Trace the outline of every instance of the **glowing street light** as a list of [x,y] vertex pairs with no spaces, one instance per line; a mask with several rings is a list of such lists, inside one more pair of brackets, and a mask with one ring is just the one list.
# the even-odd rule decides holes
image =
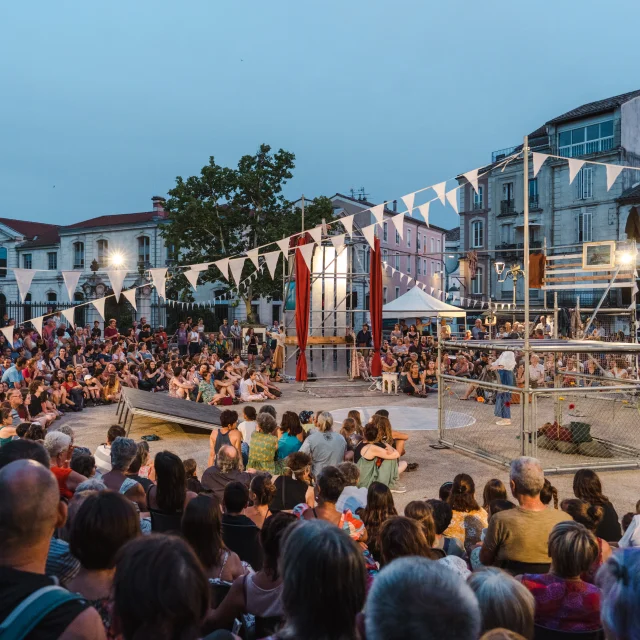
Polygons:
[[124,256],[121,252],[113,252],[110,256],[110,262],[111,266],[116,267],[122,267],[125,261]]
[[634,256],[631,252],[623,252],[619,258],[619,262],[624,265],[628,265],[632,263]]

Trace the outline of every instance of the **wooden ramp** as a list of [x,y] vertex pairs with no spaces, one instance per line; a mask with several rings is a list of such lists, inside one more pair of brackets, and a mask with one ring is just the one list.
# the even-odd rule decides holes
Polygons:
[[117,408],[118,423],[122,423],[127,430],[128,435],[135,416],[143,416],[204,429],[211,431],[220,426],[220,408],[208,405],[171,397],[164,393],[154,393],[123,387],[120,401]]

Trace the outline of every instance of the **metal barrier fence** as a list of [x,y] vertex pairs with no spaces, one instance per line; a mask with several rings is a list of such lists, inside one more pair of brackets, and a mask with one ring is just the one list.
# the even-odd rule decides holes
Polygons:
[[[345,380],[349,378],[353,353],[352,346],[338,344],[336,345],[310,345],[305,350],[309,379],[338,379]],[[286,347],[284,372],[287,376],[295,377],[297,360],[299,353],[299,347]]]

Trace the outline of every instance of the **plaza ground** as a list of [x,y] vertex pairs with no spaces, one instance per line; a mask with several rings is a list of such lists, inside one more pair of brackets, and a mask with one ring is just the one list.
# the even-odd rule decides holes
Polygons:
[[[487,462],[454,449],[432,449],[438,443],[437,430],[411,430],[405,458],[408,462],[419,462],[419,470],[401,475],[401,480],[408,490],[403,494],[394,494],[399,511],[411,500],[437,497],[439,485],[461,472],[469,473],[476,482],[479,501],[485,481],[494,477],[508,483],[508,467]],[[366,390],[368,386],[356,383],[332,381],[332,384],[320,382],[307,385],[305,392],[299,383],[282,384],[283,397],[273,403],[279,415],[288,410],[299,412],[306,409],[314,411],[348,409],[358,407],[378,407],[426,409],[430,415],[437,409],[437,397],[435,393],[427,398],[415,398],[402,395],[388,395]],[[193,458],[197,461],[199,476],[206,468],[209,450],[209,432],[182,426],[166,421],[135,417],[130,436],[138,441],[142,435],[157,434],[161,439],[150,443],[152,455],[163,449],[171,450],[183,459]],[[462,402],[454,396],[448,396],[446,408],[472,415],[476,423],[467,429],[451,430],[461,438],[467,433],[486,434],[487,441],[506,452],[519,455],[518,423],[514,416],[514,426],[507,428],[494,426],[493,407],[470,401]],[[105,441],[108,427],[117,422],[115,405],[85,409],[82,413],[67,415],[55,424],[67,424],[75,430],[77,445],[86,446],[92,450]],[[599,471],[605,493],[613,502],[620,516],[628,511],[634,511],[636,502],[640,499],[640,470]],[[572,497],[572,474],[555,474],[549,477],[559,492],[560,498]],[[640,444],[640,418],[637,410],[619,414],[629,426],[628,435]],[[598,415],[603,422],[611,422],[612,411],[607,405]],[[595,411],[588,409],[589,419],[594,419]],[[234,407],[241,414],[242,404]]]

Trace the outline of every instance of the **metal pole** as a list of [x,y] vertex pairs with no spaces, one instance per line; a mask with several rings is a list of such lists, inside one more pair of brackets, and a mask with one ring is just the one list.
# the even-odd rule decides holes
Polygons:
[[584,329],[584,337],[586,338],[588,335],[588,331],[596,316],[605,298],[611,289],[613,284],[621,269],[623,265],[619,265],[616,270],[606,289],[605,290]]
[[301,231],[305,232],[304,231],[304,225],[305,205],[305,199],[304,194],[302,194],[301,201]]
[[437,334],[438,338],[437,347],[437,370],[438,392],[438,426],[439,438],[441,441],[445,436],[444,428],[445,430],[444,410],[443,406],[444,388],[445,380],[442,379],[441,362],[442,364],[442,341],[439,321],[439,314],[436,318]]
[[[546,234],[543,239],[543,255],[545,256],[545,260],[546,262],[547,250],[547,243]],[[543,288],[543,301],[544,299],[543,306],[546,310],[547,308],[547,290]]]
[[513,281],[513,294],[512,299],[513,303],[512,326],[515,325],[516,311],[516,304],[517,288],[517,284],[518,278],[514,276]]
[[523,214],[524,236],[524,258],[523,262],[524,284],[524,313],[525,317],[524,352],[525,365],[524,392],[521,397],[524,404],[522,437],[524,445],[523,450],[529,452],[532,447],[528,437],[531,432],[531,409],[530,370],[530,331],[529,314],[530,310],[529,281],[529,254],[530,248],[529,233],[529,157],[528,136],[524,136],[523,145],[523,189],[524,201]]
[[558,303],[558,292],[554,290],[554,321],[553,338],[556,339],[558,338],[558,318],[559,314]]

